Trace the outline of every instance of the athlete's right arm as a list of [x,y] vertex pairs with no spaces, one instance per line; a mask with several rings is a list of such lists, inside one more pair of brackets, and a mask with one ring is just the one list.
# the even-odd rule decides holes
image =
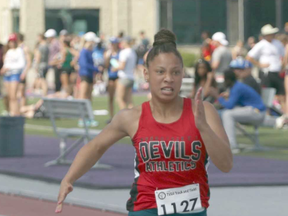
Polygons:
[[67,195],[69,193],[73,190],[72,186],[74,182],[88,171],[100,158],[109,147],[122,138],[128,135],[128,131],[129,123],[131,115],[132,110],[122,110],[114,117],[110,124],[109,124],[102,130],[100,134],[87,144],[83,146],[77,154],[66,176],[62,180],[58,197],[58,201],[57,206],[55,212],[59,214],[62,210],[62,206],[63,202]]

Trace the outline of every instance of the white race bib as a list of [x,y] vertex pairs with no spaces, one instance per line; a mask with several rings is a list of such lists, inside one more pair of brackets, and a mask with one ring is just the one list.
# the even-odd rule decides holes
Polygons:
[[202,206],[200,196],[200,188],[199,184],[191,184],[193,185],[189,185],[182,187],[165,189],[161,190],[156,190],[155,193],[156,200],[158,212],[158,215],[162,215],[178,213],[186,213],[197,210],[202,209]]

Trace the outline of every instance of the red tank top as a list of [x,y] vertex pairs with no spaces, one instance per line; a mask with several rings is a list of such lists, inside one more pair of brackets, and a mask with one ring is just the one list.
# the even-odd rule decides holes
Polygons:
[[199,183],[200,187],[200,195],[203,208],[208,208],[208,203],[210,194],[209,190],[207,170],[209,159],[203,141],[199,132],[195,125],[194,117],[191,104],[191,99],[184,98],[183,110],[180,118],[175,122],[168,124],[160,123],[155,120],[152,114],[149,102],[142,103],[142,113],[139,122],[139,126],[137,131],[132,140],[135,150],[135,154],[134,169],[135,177],[130,194],[131,196],[127,203],[127,211],[138,211],[148,209],[157,208],[154,191],[169,188],[182,187],[190,184]]

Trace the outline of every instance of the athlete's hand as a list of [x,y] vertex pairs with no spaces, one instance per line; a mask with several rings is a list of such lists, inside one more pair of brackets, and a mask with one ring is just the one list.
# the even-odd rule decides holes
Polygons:
[[58,198],[57,207],[56,205],[55,213],[61,213],[62,211],[63,203],[66,197],[69,193],[73,191],[73,187],[72,184],[69,183],[65,181],[62,181],[61,184],[59,193]]
[[195,124],[198,129],[198,130],[202,130],[204,128],[208,126],[206,119],[205,111],[202,99],[202,87],[197,91],[195,99],[196,104],[194,112]]

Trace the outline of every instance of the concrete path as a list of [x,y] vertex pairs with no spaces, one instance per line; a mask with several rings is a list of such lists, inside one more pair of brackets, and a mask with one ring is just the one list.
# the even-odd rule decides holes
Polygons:
[[[288,216],[288,210],[287,202],[288,198],[288,186],[275,186],[273,187],[239,187],[211,188],[211,194],[210,207],[208,211],[208,216],[281,216]],[[126,202],[129,197],[129,189],[105,190],[88,189],[77,187],[75,187],[73,192],[67,197],[66,203],[88,207],[96,208],[102,210],[108,210],[123,213],[127,213],[125,207]],[[58,193],[59,185],[35,180],[13,177],[5,175],[0,175],[0,193],[9,193],[52,201],[56,201]],[[52,212],[55,209],[51,209]]]

